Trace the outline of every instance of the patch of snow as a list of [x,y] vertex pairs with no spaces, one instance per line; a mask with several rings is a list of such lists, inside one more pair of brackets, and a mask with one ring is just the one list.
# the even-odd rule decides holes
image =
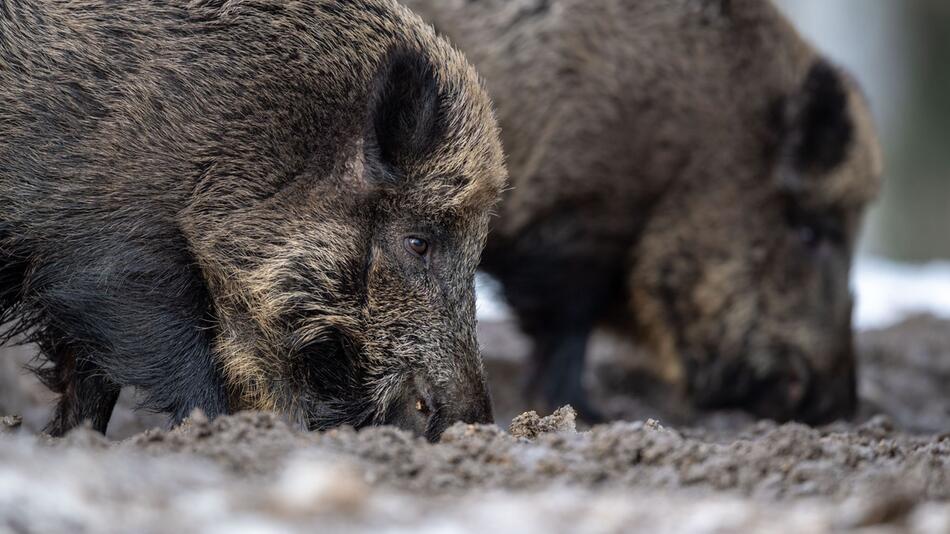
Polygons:
[[501,295],[501,288],[500,283],[489,275],[479,272],[476,277],[476,284],[477,300],[476,307],[478,320],[495,321],[504,320],[512,317],[511,311]]
[[885,327],[895,323],[910,315],[922,313],[928,313],[939,317],[950,318],[950,262],[943,261],[918,265],[896,262],[873,256],[858,257],[853,269],[851,286],[856,296],[854,323],[859,330]]
[[[862,256],[856,259],[853,271],[851,285],[856,297],[854,321],[856,328],[861,330],[887,327],[913,314],[926,313],[945,318],[950,318],[950,262],[946,261],[918,265],[897,262],[874,256]],[[483,320],[503,320],[511,317],[511,312],[501,296],[498,282],[486,275],[479,274],[476,281],[478,319]]]

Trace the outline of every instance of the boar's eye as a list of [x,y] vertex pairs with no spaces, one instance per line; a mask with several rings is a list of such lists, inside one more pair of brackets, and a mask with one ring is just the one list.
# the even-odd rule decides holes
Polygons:
[[810,248],[814,248],[821,244],[823,240],[822,229],[814,225],[802,224],[795,228],[796,235],[801,242],[806,246]]
[[824,244],[828,244],[835,247],[841,247],[845,245],[845,236],[839,225],[829,219],[808,219],[800,220],[792,225],[792,229],[797,239],[806,247],[813,250]]
[[823,212],[812,212],[791,204],[786,211],[787,223],[793,232],[797,240],[810,249],[815,249],[824,243],[836,246],[844,246],[846,237],[843,228],[843,223],[840,219],[840,215],[833,211]]
[[429,243],[424,239],[416,237],[407,237],[404,241],[406,250],[413,254],[423,258],[429,253]]

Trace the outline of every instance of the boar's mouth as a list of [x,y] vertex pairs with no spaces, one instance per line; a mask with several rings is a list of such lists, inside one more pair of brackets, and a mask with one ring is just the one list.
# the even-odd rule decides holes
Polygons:
[[[394,357],[372,358],[355,339],[336,329],[296,350],[291,373],[295,386],[285,391],[290,397],[286,405],[292,407],[289,414],[300,426],[312,431],[329,429],[347,425],[357,429],[380,424],[393,425],[426,437],[434,442],[449,425],[457,421],[486,424],[494,421],[490,395],[483,379],[474,384],[438,388],[424,387],[427,381],[409,366],[400,364],[399,359]],[[381,369],[372,362],[384,362]]]
[[366,379],[367,374],[361,363],[361,353],[355,343],[341,332],[335,331],[324,339],[310,343],[296,352],[294,375],[302,383],[295,393],[296,397],[290,404],[296,407],[297,418],[310,431],[331,429],[344,425],[360,428],[372,424],[377,411],[373,398],[373,392]]
[[793,350],[788,349],[781,352],[777,367],[766,373],[757,370],[746,361],[714,358],[708,364],[687,366],[689,390],[697,407],[704,409],[735,408],[745,410],[757,416],[781,422],[798,421],[809,424],[826,424],[838,419],[853,416],[857,406],[856,379],[854,370],[823,374],[814,373],[804,357]]

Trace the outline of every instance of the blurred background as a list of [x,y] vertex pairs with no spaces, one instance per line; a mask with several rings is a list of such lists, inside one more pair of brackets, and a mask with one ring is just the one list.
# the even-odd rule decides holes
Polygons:
[[887,324],[906,312],[925,311],[950,317],[950,149],[950,2],[945,0],[775,0],[807,38],[861,81],[877,120],[886,157],[886,171],[882,194],[867,218],[853,283],[858,296],[857,321],[859,328]]

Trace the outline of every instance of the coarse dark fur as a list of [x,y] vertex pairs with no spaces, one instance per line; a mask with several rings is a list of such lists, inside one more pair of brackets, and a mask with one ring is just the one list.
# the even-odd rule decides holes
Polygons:
[[700,407],[741,406],[767,418],[821,421],[850,413],[856,402],[848,277],[862,210],[876,194],[881,165],[876,136],[865,101],[852,80],[808,46],[770,2],[760,0],[406,0],[459,46],[485,77],[499,114],[512,181],[485,250],[483,268],[501,279],[507,299],[535,344],[533,390],[553,405],[571,402],[596,419],[580,387],[585,349],[591,330],[604,325],[652,348],[664,377],[682,384]]
[[[0,0],[0,319],[7,324],[6,339],[22,336],[40,345],[42,379],[62,397],[49,430],[58,435],[86,419],[104,432],[121,386],[135,386],[144,395],[143,408],[167,412],[178,422],[197,407],[211,416],[243,409],[275,410],[310,428],[392,423],[435,437],[452,421],[487,422],[493,417],[474,332],[474,274],[488,227],[488,217],[505,179],[500,142],[487,95],[465,59],[414,15],[391,0],[202,0],[175,2],[80,0],[57,2]],[[408,237],[427,241],[429,250],[407,247]]]

